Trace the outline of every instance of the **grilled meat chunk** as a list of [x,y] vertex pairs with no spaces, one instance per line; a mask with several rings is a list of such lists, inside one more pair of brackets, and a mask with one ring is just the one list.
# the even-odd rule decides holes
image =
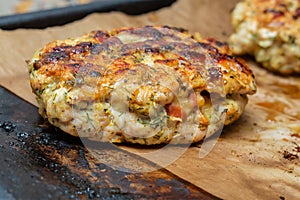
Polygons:
[[145,26],[147,27],[117,29],[109,32],[101,30],[91,32],[78,38],[52,42],[36,52],[29,64],[31,85],[40,107],[39,111],[42,116],[48,119],[50,123],[68,133],[77,136],[87,137],[94,140],[116,142],[126,142],[150,145],[172,142],[177,143],[197,142],[201,140],[210,132],[217,131],[216,112],[225,115],[224,123],[229,124],[239,118],[247,102],[247,95],[255,93],[256,89],[253,74],[244,61],[228,54],[228,46],[213,39],[203,40],[196,39],[186,31],[178,28]]
[[238,3],[232,13],[232,24],[235,29],[235,33],[232,34],[229,41],[233,53],[238,55],[247,54],[254,55],[256,61],[262,64],[262,66],[274,72],[282,74],[300,74],[300,34],[299,30],[300,26],[300,1],[294,0],[245,0]]

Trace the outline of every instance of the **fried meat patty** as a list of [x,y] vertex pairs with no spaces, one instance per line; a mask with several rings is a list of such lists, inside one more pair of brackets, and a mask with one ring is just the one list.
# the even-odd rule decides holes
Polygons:
[[86,137],[94,140],[116,142],[114,143],[126,142],[150,145],[172,142],[177,143],[197,142],[218,129],[217,125],[221,118],[215,116],[220,113],[225,115],[225,124],[229,124],[239,118],[247,102],[247,94],[255,94],[256,88],[252,72],[244,61],[230,55],[226,44],[217,41],[213,39],[201,40],[190,34],[185,30],[166,26],[158,27],[145,26],[147,27],[117,29],[109,32],[101,30],[91,32],[78,38],[52,42],[36,52],[32,60],[28,63],[32,88],[37,97],[39,108],[39,113],[55,126],[72,135]]
[[232,13],[232,22],[235,32],[230,36],[229,43],[233,53],[238,55],[245,54],[249,54],[254,55],[256,61],[262,64],[262,66],[272,71],[283,74],[287,74],[300,73],[300,10],[300,1],[296,0],[244,0],[237,4]]

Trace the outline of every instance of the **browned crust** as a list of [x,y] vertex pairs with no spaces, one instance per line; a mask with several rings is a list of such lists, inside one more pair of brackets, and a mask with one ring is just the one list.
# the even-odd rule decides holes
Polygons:
[[[38,59],[33,63],[31,71],[36,70],[41,74],[60,82],[63,81],[70,84],[74,78],[79,74],[86,77],[87,76],[92,79],[97,78],[97,82],[102,77],[107,80],[116,80],[118,76],[122,76],[122,72],[130,69],[136,67],[133,58],[140,54],[154,54],[157,58],[157,62],[163,62],[168,65],[168,62],[177,62],[180,58],[188,63],[187,68],[183,70],[177,69],[180,73],[185,74],[189,71],[191,73],[196,73],[203,70],[193,63],[202,63],[208,60],[212,63],[210,71],[213,71],[213,64],[220,64],[221,68],[215,67],[220,72],[225,80],[234,82],[236,93],[244,82],[242,86],[247,89],[244,93],[254,94],[254,89],[249,87],[253,81],[254,76],[251,70],[245,62],[241,59],[231,56],[227,44],[223,43],[211,38],[200,42],[193,40],[193,36],[187,33],[184,29],[166,27],[151,27],[149,26],[141,28],[128,28],[118,29],[110,32],[102,31],[94,31],[84,36],[79,42],[74,45],[70,45],[62,41],[56,41],[48,44],[40,51]],[[125,32],[131,35],[135,35],[139,37],[145,37],[150,38],[143,42],[135,42],[127,44],[123,44],[117,36]],[[37,84],[33,84],[38,91],[42,85]],[[176,53],[175,57],[173,53],[168,59],[168,52]],[[233,73],[235,78],[233,79]]]

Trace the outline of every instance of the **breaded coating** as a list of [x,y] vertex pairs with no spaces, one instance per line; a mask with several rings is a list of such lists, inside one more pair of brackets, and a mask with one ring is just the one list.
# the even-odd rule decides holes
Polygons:
[[217,113],[225,114],[225,124],[229,124],[239,118],[247,102],[247,94],[255,94],[256,88],[252,72],[244,61],[230,55],[226,45],[213,39],[198,41],[184,29],[172,28],[167,26],[157,27],[146,26],[138,28],[126,28],[109,31],[100,30],[91,32],[78,38],[52,42],[36,52],[33,58],[28,64],[32,89],[37,97],[40,114],[47,119],[51,124],[72,135],[86,137],[95,140],[119,143],[126,142],[148,145],[167,143],[180,143],[197,142],[201,140],[207,135],[219,128]]
[[290,74],[299,74],[300,72],[300,1],[296,0],[244,0],[237,4],[232,13],[232,22],[235,32],[230,36],[229,43],[233,53],[238,55],[247,54],[254,55],[256,61],[269,70],[278,73],[287,75]]

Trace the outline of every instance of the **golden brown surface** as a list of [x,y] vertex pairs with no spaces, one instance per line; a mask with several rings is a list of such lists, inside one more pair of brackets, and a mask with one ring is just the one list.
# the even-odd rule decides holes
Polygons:
[[218,112],[226,113],[225,124],[229,124],[239,118],[247,101],[247,94],[254,94],[256,89],[252,72],[244,61],[231,56],[226,45],[213,39],[204,40],[199,42],[183,29],[166,27],[153,27],[147,26],[140,28],[131,28],[117,29],[110,32],[104,31],[93,31],[79,38],[51,42],[37,52],[29,65],[32,89],[37,96],[40,107],[40,113],[56,126],[73,135],[78,135],[97,139],[103,141],[140,143],[141,144],[155,144],[166,143],[173,139],[175,143],[197,142],[204,138],[210,125],[214,131],[218,128],[213,119],[216,114],[209,93],[214,93],[217,99],[224,97],[224,107],[218,106]]
[[232,34],[230,38],[230,43],[234,54],[250,54],[255,56],[256,61],[262,64],[266,68],[272,71],[284,74],[300,73],[300,35],[299,31],[300,25],[300,3],[296,0],[245,0],[238,3],[232,13],[232,23],[235,29],[235,33]]

